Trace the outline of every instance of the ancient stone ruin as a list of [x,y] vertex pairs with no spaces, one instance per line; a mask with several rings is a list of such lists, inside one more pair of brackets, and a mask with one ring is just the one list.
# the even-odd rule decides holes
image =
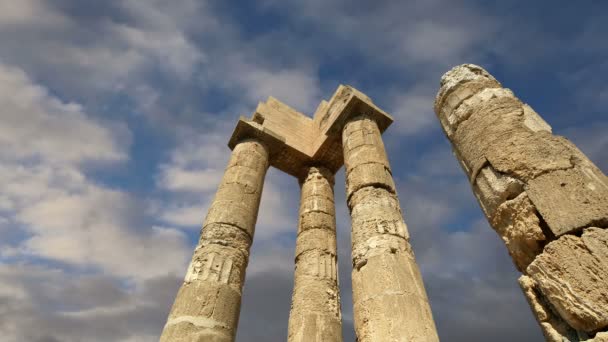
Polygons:
[[[240,118],[229,142],[232,155],[203,225],[200,239],[161,336],[161,341],[234,341],[239,317],[241,297],[266,172],[270,165],[297,178],[301,187],[301,199],[295,251],[295,277],[288,331],[289,342],[323,342],[342,341],[340,300],[337,266],[336,222],[334,200],[334,175],[344,164],[346,176],[346,197],[352,224],[352,280],[355,330],[358,342],[411,341],[439,341],[422,279],[411,248],[381,134],[392,122],[392,118],[378,107],[364,94],[351,87],[341,85],[329,101],[322,101],[311,119],[273,98],[259,104],[251,119]],[[608,179],[587,157],[565,138],[552,135],[550,126],[529,106],[520,101],[481,67],[463,64],[443,75],[435,106],[435,111],[488,221],[504,241],[517,269],[523,273],[519,283],[548,341],[608,341]]]
[[301,186],[301,199],[295,251],[295,277],[287,339],[292,342],[325,342],[342,341],[341,310],[337,271],[336,225],[334,198],[334,174],[345,165],[347,201],[352,221],[352,274],[355,330],[359,341],[439,341],[422,279],[411,248],[381,134],[392,122],[392,118],[378,107],[364,94],[351,87],[340,86],[329,102],[322,100],[313,118],[304,115],[273,98],[259,104],[251,120],[240,118],[229,142],[232,155],[203,225],[201,236],[183,283],[177,295],[161,337],[161,341],[234,341],[238,322],[242,290],[266,171],[270,165],[297,178]]
[[435,104],[435,109],[445,133],[452,144],[454,153],[470,181],[474,193],[488,221],[504,242],[517,269],[523,274],[518,281],[541,327],[547,341],[608,341],[608,228],[608,178],[575,146],[565,138],[553,135],[550,126],[527,104],[523,103],[486,71],[476,65],[462,65],[452,69],[443,76]]

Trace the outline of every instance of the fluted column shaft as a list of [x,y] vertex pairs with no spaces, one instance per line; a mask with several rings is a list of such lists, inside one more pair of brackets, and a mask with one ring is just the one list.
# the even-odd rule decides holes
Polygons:
[[439,341],[423,282],[410,245],[408,231],[403,219],[388,160],[377,124],[371,119],[365,116],[359,116],[350,120],[344,127],[342,137],[344,160],[346,171],[347,202],[351,214],[352,226],[352,259],[353,265],[352,278],[354,309],[354,322],[358,342],[395,341]]
[[608,228],[608,178],[575,146],[565,138],[553,135],[550,126],[529,106],[521,101],[480,66],[466,64],[454,68],[443,76],[435,104],[435,109],[456,156],[470,180],[475,195],[487,219],[505,243],[517,269],[524,274],[520,279],[520,284],[547,340],[552,341],[600,341],[608,341]]
[[294,287],[289,321],[288,342],[342,342],[340,294],[338,284],[336,230],[334,195],[334,178],[330,171],[322,167],[311,167],[301,185],[301,199],[299,217],[298,233],[296,243]]
[[188,269],[184,282],[177,295],[160,340],[165,342],[186,341],[217,342],[234,341],[239,317],[242,289],[257,217],[266,172],[269,166],[269,152],[263,144],[254,140],[245,140],[235,146],[221,182],[203,225],[201,236]]

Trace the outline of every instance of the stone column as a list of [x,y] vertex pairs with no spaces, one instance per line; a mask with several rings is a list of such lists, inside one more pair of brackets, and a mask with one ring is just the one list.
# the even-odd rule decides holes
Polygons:
[[322,167],[309,167],[306,178],[301,182],[301,200],[295,258],[295,276],[291,310],[289,319],[288,342],[342,342],[340,299],[338,283],[335,209],[333,188],[334,178],[330,171]]
[[165,342],[186,341],[216,342],[234,341],[239,317],[242,289],[261,197],[265,175],[269,165],[269,152],[263,143],[253,140],[244,140],[234,147],[231,158],[217,192],[206,217],[199,242],[195,250],[184,281],[177,295],[160,339]]
[[553,135],[550,126],[529,106],[523,103],[481,67],[469,64],[455,67],[443,76],[435,104],[435,109],[456,156],[470,180],[474,194],[491,225],[505,243],[517,269],[524,274],[519,281],[529,303],[548,341],[581,341],[591,339],[608,341],[608,229],[608,179],[584,154],[565,138]]
[[421,276],[410,245],[408,231],[403,219],[390,168],[379,129],[375,121],[366,116],[358,116],[347,122],[343,129],[342,138],[344,161],[346,173],[347,202],[351,214],[352,226],[352,257],[353,265],[352,278],[354,309],[354,321],[356,333],[359,342],[393,341],[439,341]]

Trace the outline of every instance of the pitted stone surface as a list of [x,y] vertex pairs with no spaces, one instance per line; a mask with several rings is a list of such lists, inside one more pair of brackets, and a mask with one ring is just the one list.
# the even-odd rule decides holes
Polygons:
[[199,242],[189,266],[183,284],[178,293],[162,333],[160,340],[164,342],[217,341],[225,342],[234,341],[239,315],[242,289],[245,277],[245,273],[265,176],[268,166],[269,153],[265,145],[253,140],[247,140],[236,145],[225,173],[204,223]]
[[601,174],[596,175],[593,171],[586,172],[581,166],[565,170],[559,170],[544,174],[528,182],[526,191],[553,233],[557,236],[586,227],[595,225],[608,226],[608,183],[602,183]]
[[[342,135],[348,205],[351,212],[352,238],[354,323],[358,342],[385,341],[438,341],[437,335],[428,300],[414,256],[408,241],[409,236],[402,215],[379,130],[374,121],[364,115],[351,119],[344,127]],[[365,156],[366,162],[362,164],[358,158],[363,149],[371,152]]]
[[[319,167],[309,167],[301,185],[300,219],[296,244],[294,286],[288,331],[288,342],[342,342],[340,299],[337,271],[337,251],[334,198],[333,193],[333,174],[325,168]],[[322,225],[311,217],[322,217]]]
[[563,236],[547,245],[544,250],[527,268],[527,274],[537,283],[541,293],[566,322],[575,329],[590,332],[608,327],[608,230],[599,228],[587,228],[581,237],[570,235]]
[[480,67],[472,65],[462,65],[454,68],[443,76],[435,104],[435,111],[452,146],[455,155],[470,180],[474,192],[481,207],[492,226],[504,241],[516,267],[525,274],[520,280],[520,284],[548,341],[590,341],[604,338],[607,329],[608,287],[605,273],[608,256],[603,230],[592,226],[608,227],[608,178],[575,146],[565,138],[552,135],[551,127],[528,105],[519,101],[511,91],[503,88],[493,77]]
[[491,219],[491,224],[504,242],[518,270],[524,272],[528,266],[542,250],[547,238],[544,234],[541,227],[539,218],[535,208],[525,193],[521,193],[516,198],[503,202],[498,208],[495,214]]

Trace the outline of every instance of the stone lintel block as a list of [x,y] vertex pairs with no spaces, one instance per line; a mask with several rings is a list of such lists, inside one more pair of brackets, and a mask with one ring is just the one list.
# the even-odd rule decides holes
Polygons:
[[[379,128],[380,132],[384,132],[393,121],[392,117],[374,104],[371,99],[361,92],[350,86],[340,85],[329,102],[327,109],[324,113],[319,115],[318,124],[320,133],[327,136],[332,135],[341,135],[344,125],[352,118],[359,115],[366,115],[375,121]],[[322,135],[319,138],[323,139]]]
[[269,148],[270,158],[270,165],[286,173],[298,178],[302,177],[310,160],[310,158],[302,151],[296,149],[286,144],[285,137],[279,135],[270,129],[252,120],[241,117],[238,122],[228,144],[228,146],[232,149],[240,142],[245,140],[252,139],[259,141]]
[[557,236],[578,231],[582,228],[595,225],[604,227],[608,226],[608,185],[605,181],[605,177],[596,169],[578,165],[569,169],[552,171],[541,175],[529,181],[526,188],[526,192],[553,233]]
[[316,251],[330,253],[336,255],[337,253],[336,236],[335,232],[327,229],[308,229],[298,234],[295,253],[296,261],[297,262],[299,256],[303,253],[310,251]]
[[540,226],[540,221],[536,210],[525,192],[512,199],[507,200],[498,206],[494,216],[489,220],[494,229],[504,242],[511,257],[519,272],[525,272],[526,268],[534,259],[541,252],[547,238],[544,234]]
[[330,101],[321,101],[312,119],[307,116],[291,108],[285,104],[271,97],[265,102],[259,104],[250,121],[243,117],[239,120],[228,145],[232,149],[240,141],[247,139],[256,139],[265,144],[270,150],[270,165],[275,167],[299,179],[305,178],[307,165],[321,164],[328,168],[332,173],[336,173],[343,164],[341,129],[350,118],[357,115],[367,115],[377,123],[382,132],[393,122],[392,117],[376,106],[368,96],[349,86],[340,85]]
[[542,253],[527,267],[527,274],[536,283],[540,293],[565,322],[574,329],[591,333],[608,327],[608,298],[607,294],[608,284],[608,230],[600,228],[586,228],[581,237],[570,235],[565,235],[547,245]]

